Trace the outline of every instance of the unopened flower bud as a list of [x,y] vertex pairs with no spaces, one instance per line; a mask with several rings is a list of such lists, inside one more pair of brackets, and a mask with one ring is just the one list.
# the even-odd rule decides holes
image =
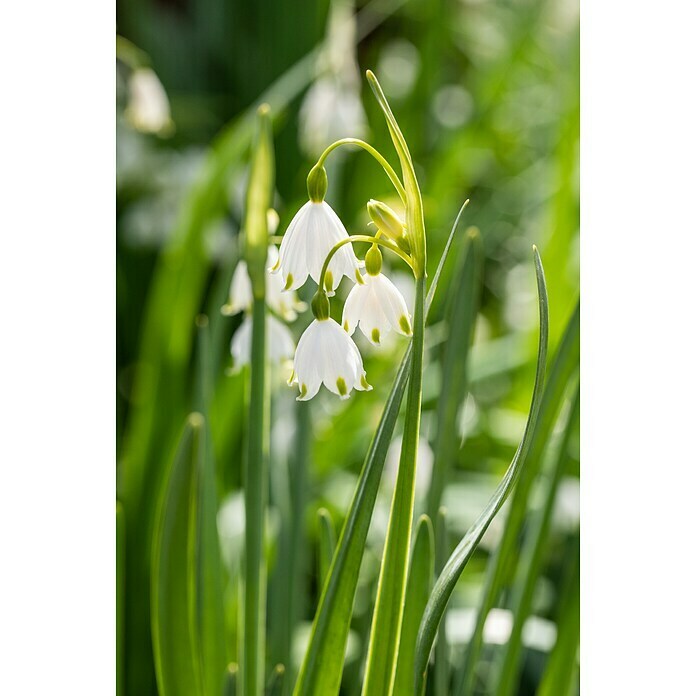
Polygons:
[[323,321],[328,319],[330,314],[329,301],[326,292],[320,289],[315,294],[311,302],[312,311],[315,317],[319,321]]
[[402,222],[394,211],[389,206],[382,202],[373,199],[368,202],[367,207],[368,213],[371,219],[380,231],[396,242],[404,237],[404,228]]
[[373,244],[365,255],[365,267],[368,274],[372,276],[376,276],[381,272],[382,264],[382,255],[377,245]]
[[320,203],[324,200],[328,186],[328,179],[326,171],[322,165],[316,165],[311,169],[307,179],[307,188],[309,197],[312,202]]

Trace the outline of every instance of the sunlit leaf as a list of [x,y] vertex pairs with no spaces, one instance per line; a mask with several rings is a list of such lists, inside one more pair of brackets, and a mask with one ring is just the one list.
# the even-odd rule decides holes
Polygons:
[[454,551],[437,580],[423,617],[419,631],[416,653],[415,670],[415,695],[424,693],[427,667],[437,630],[450,597],[460,576],[489,525],[504,503],[517,479],[528,454],[532,436],[541,410],[548,341],[548,300],[542,264],[538,252],[535,246],[534,253],[539,300],[539,344],[535,382],[529,414],[523,437],[515,455],[504,477],[486,506]]
[[522,549],[517,578],[511,592],[509,607],[513,617],[513,626],[509,639],[503,648],[500,660],[502,666],[496,690],[496,696],[511,696],[519,680],[520,658],[522,647],[522,633],[524,625],[531,611],[533,595],[540,572],[543,555],[546,547],[557,490],[565,469],[569,441],[575,427],[579,404],[579,389],[576,388],[566,418],[560,445],[554,454],[543,495],[543,502],[539,510],[528,522],[528,528]]
[[468,646],[462,671],[457,680],[456,694],[465,695],[472,691],[476,665],[481,648],[486,617],[495,603],[502,587],[509,583],[516,566],[516,546],[519,532],[527,510],[527,503],[532,484],[540,465],[542,452],[550,435],[568,381],[577,370],[579,362],[579,342],[580,308],[579,302],[574,313],[569,321],[552,365],[544,394],[538,423],[533,434],[527,465],[524,469],[517,486],[511,503],[502,538],[488,566],[484,588],[474,631]]

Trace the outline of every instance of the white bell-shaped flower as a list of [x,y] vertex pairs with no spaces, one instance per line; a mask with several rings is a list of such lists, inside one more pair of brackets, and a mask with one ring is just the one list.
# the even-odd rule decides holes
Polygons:
[[405,300],[394,284],[380,272],[374,276],[368,273],[363,276],[364,284],[357,284],[353,287],[346,300],[343,311],[343,327],[348,334],[352,335],[358,325],[367,339],[374,345],[379,345],[382,337],[391,330],[409,337],[412,333],[411,320]]
[[221,309],[222,314],[226,316],[231,316],[243,311],[249,311],[253,303],[253,297],[251,283],[246,262],[240,259],[233,274],[231,281],[228,302]]
[[[309,200],[296,214],[283,237],[280,248],[278,262],[270,268],[273,273],[281,272],[286,290],[295,290],[303,285],[309,275],[318,284],[322,267],[329,252],[336,243],[348,237],[348,233],[339,218],[326,201],[316,202]],[[359,275],[359,262],[349,242],[338,250],[330,261],[325,278],[326,287],[330,296],[344,274],[355,282]]]
[[[306,310],[306,304],[299,300],[295,292],[283,292],[283,280],[279,276],[268,273],[266,287],[266,304],[285,321],[294,321],[297,317],[297,313]],[[224,315],[230,316],[242,311],[249,311],[253,303],[253,296],[246,261],[240,260],[234,272],[231,283],[228,302],[220,309]],[[268,247],[267,268],[278,262],[278,250],[273,244]]]
[[344,399],[348,398],[352,390],[368,390],[372,388],[367,382],[361,355],[352,338],[331,318],[321,320],[315,319],[305,331],[299,340],[295,354],[293,373],[288,383],[298,385],[300,393],[298,401],[308,400],[316,395],[322,383],[332,392]]
[[[288,327],[272,315],[267,315],[266,322],[266,338],[269,361],[273,364],[281,364],[292,359],[295,348],[294,340]],[[252,322],[252,316],[246,316],[234,335],[230,347],[235,369],[240,369],[243,365],[250,364],[251,354]]]
[[[284,291],[284,284],[281,276],[270,272],[267,277],[266,290],[266,302],[268,306],[282,318],[286,321],[294,321],[297,317],[298,312],[304,311],[307,307],[306,303],[299,300],[295,291]],[[268,269],[278,263],[279,255],[277,248],[269,245],[267,263]]]

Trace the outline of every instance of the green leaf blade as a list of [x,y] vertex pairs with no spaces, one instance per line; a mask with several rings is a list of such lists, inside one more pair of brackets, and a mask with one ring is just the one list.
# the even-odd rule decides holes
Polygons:
[[151,579],[152,625],[154,654],[158,686],[161,696],[202,696],[204,692],[199,645],[195,614],[195,583],[196,569],[194,552],[195,542],[191,521],[196,515],[194,475],[202,457],[202,440],[204,436],[204,423],[201,414],[192,414],[187,421],[170,473],[161,503],[158,524],[153,540],[153,566]]
[[486,506],[453,553],[436,582],[421,623],[417,644],[414,679],[416,695],[423,694],[428,662],[438,628],[450,597],[459,578],[485,531],[504,503],[517,479],[528,454],[532,436],[540,413],[543,390],[548,344],[548,299],[542,263],[536,247],[534,247],[534,256],[538,290],[539,310],[539,343],[535,381],[529,415],[522,440],[514,457],[504,477]]
[[405,606],[394,686],[394,694],[408,694],[412,686],[416,638],[422,615],[429,597],[434,571],[434,538],[432,524],[427,515],[422,515],[418,523],[408,577],[406,595],[408,599]]
[[567,384],[578,368],[579,356],[580,303],[578,303],[567,325],[559,347],[556,353],[543,396],[540,416],[532,440],[528,461],[515,491],[501,541],[489,565],[476,623],[467,651],[462,670],[458,676],[456,694],[468,694],[472,691],[477,661],[481,650],[485,621],[503,586],[514,570],[514,551],[519,531],[524,519],[529,493],[541,459],[541,451],[550,433]]

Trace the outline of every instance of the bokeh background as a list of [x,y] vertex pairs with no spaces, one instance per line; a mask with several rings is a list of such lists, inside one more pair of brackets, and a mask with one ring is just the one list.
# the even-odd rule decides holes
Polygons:
[[[376,71],[408,141],[423,189],[431,276],[462,201],[471,199],[464,221],[480,230],[485,256],[479,309],[457,421],[458,447],[444,494],[452,549],[481,510],[513,455],[522,434],[531,395],[537,335],[537,307],[531,244],[539,246],[549,286],[552,353],[577,302],[579,289],[579,46],[578,3],[574,0],[376,0],[356,3],[319,1],[119,0],[117,12],[117,370],[118,496],[127,521],[118,560],[123,582],[119,655],[122,694],[156,694],[150,643],[148,584],[150,534],[161,482],[186,416],[195,404],[196,316],[209,318],[211,372],[216,376],[210,417],[220,496],[219,527],[228,582],[227,603],[230,655],[235,655],[237,599],[234,585],[243,536],[243,505],[240,480],[245,411],[245,370],[233,368],[228,345],[241,320],[220,315],[238,255],[249,147],[256,105],[268,101],[274,117],[277,177],[275,201],[281,232],[306,198],[305,176],[323,147],[340,136],[364,136],[396,164],[386,126],[363,77],[366,68]],[[373,390],[342,402],[321,393],[308,410],[297,407],[282,367],[274,371],[269,532],[269,665],[299,659],[317,600],[316,510],[327,507],[339,529],[405,344],[396,338],[379,352],[359,342]],[[578,572],[579,520],[579,457],[576,437],[555,503],[553,525],[524,638],[525,651],[519,694],[535,694],[557,635],[566,589]],[[398,207],[384,174],[367,154],[345,150],[329,158],[329,201],[353,234],[367,230],[366,201],[375,197]],[[429,484],[446,319],[461,266],[456,242],[433,309],[427,340],[422,453],[419,462],[419,509],[424,509]],[[375,512],[355,607],[343,692],[356,694],[386,524],[394,463],[387,462],[383,494]],[[493,524],[458,585],[446,620],[455,671],[472,629],[487,560],[504,524],[504,511]],[[510,629],[504,601],[487,627],[486,648],[477,681],[478,694],[488,694],[488,668]],[[391,266],[406,297],[412,284],[403,268]],[[291,327],[297,338],[310,317],[304,315]]]

